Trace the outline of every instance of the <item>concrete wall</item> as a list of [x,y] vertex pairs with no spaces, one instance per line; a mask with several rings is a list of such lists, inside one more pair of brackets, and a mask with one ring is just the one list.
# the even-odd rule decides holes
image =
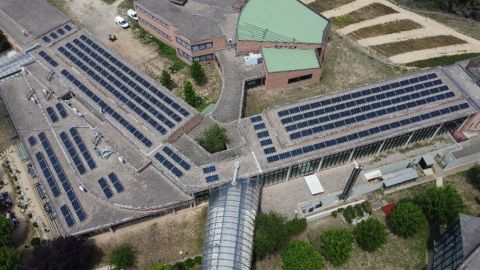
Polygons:
[[256,53],[260,52],[262,47],[279,47],[290,48],[311,49],[318,49],[324,46],[321,44],[311,44],[301,43],[279,42],[267,42],[253,41],[249,41],[239,40],[237,43],[237,55],[246,55],[251,52]]
[[[273,90],[288,89],[302,86],[314,83],[319,81],[322,75],[323,69],[319,68],[311,69],[285,72],[267,73],[265,84],[265,88],[268,90]],[[308,74],[312,74],[312,78],[310,79],[288,84],[288,80],[292,78],[303,76]]]

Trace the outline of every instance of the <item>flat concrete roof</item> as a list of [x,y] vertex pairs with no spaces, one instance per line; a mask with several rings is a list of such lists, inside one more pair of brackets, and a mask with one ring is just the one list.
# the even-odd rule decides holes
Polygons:
[[246,40],[268,42],[288,42],[309,43],[318,44],[323,43],[324,32],[327,28],[329,21],[306,6],[298,0],[249,0],[243,9],[239,18],[238,29],[238,40]]
[[279,72],[301,70],[319,68],[320,66],[316,53],[314,49],[301,49],[279,48],[262,48],[262,52],[266,67],[268,72],[272,73],[275,72]]

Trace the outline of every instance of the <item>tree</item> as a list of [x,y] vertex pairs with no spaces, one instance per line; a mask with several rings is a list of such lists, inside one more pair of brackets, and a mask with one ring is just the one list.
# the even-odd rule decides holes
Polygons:
[[7,246],[11,244],[13,228],[11,221],[7,219],[4,215],[0,215],[0,247]]
[[283,265],[282,269],[287,270],[319,270],[324,269],[324,263],[323,259],[317,251],[308,243],[304,241],[297,240],[293,240],[288,243],[285,249],[281,254]]
[[451,225],[457,221],[460,213],[466,208],[462,198],[452,186],[447,186],[445,187],[432,187],[428,189],[417,198],[417,203],[430,223],[440,225]]
[[197,85],[203,84],[206,80],[206,76],[203,68],[199,62],[197,60],[190,65],[190,75]]
[[162,70],[161,74],[160,79],[161,84],[166,87],[166,88],[170,90],[174,87],[174,83],[172,78],[170,74],[167,70]]
[[98,249],[91,240],[87,240],[76,237],[71,236],[67,237],[62,237],[49,241],[45,241],[39,246],[35,247],[26,259],[24,263],[26,269],[35,270],[48,270],[52,269],[61,270],[77,270],[90,269],[95,264],[94,260],[99,253]]
[[369,252],[373,252],[386,243],[387,239],[387,233],[384,224],[375,219],[370,219],[360,222],[354,229],[354,234],[357,244],[364,250]]
[[205,130],[201,137],[198,139],[198,143],[205,149],[209,152],[212,153],[218,152],[226,149],[226,143],[228,138],[227,136],[226,129],[221,127],[217,124],[212,125],[212,126]]
[[116,270],[123,270],[132,269],[136,263],[136,259],[135,254],[133,249],[130,245],[126,244],[124,244],[114,249],[111,254],[109,258],[109,263],[113,268],[111,269]]
[[10,45],[7,39],[7,38],[1,30],[0,31],[0,53],[4,51],[5,51],[10,48]]
[[467,180],[473,185],[477,188],[480,189],[480,169],[479,165],[468,170],[466,174]]
[[394,233],[405,238],[415,235],[419,230],[423,226],[425,225],[426,221],[425,217],[422,211],[418,206],[411,202],[399,202],[389,220],[389,224],[392,229]]
[[175,270],[174,266],[170,265],[154,264],[156,265],[152,265],[150,266],[145,270]]
[[193,107],[195,107],[196,103],[196,95],[193,89],[193,88],[192,84],[188,81],[185,81],[184,84],[183,88],[184,92],[184,99],[187,103]]
[[321,246],[320,250],[324,258],[335,266],[339,266],[346,263],[350,257],[352,250],[352,245],[354,240],[352,232],[348,230],[344,229],[332,229],[324,232],[321,237]]
[[18,269],[20,260],[20,255],[16,249],[4,246],[0,248],[0,270],[13,270]]
[[288,232],[286,228],[285,222],[285,218],[275,213],[258,213],[255,219],[254,246],[254,253],[256,258],[260,260],[264,258],[268,255],[280,250],[284,247],[288,239]]
[[295,236],[301,233],[305,230],[307,226],[307,222],[305,218],[295,218],[291,220],[289,220],[286,224],[287,229],[289,237]]

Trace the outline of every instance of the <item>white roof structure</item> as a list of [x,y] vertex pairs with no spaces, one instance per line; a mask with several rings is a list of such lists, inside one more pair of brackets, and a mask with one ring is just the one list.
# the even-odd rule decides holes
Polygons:
[[324,192],[324,189],[320,182],[320,181],[316,175],[315,174],[313,175],[309,175],[304,177],[304,179],[312,195],[316,195]]
[[379,178],[383,177],[382,176],[382,172],[379,170],[376,170],[372,171],[364,173],[365,178],[368,180]]

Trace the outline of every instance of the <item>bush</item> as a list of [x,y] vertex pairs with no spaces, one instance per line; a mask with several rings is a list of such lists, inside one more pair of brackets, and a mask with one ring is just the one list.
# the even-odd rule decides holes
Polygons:
[[218,152],[226,149],[226,144],[227,138],[226,129],[223,128],[218,125],[219,124],[215,124],[209,128],[203,133],[202,137],[198,139],[198,143],[205,149],[209,152],[212,153]]
[[354,208],[356,217],[360,218],[363,217],[364,213],[363,208],[360,204],[357,204]]
[[160,78],[160,83],[168,89],[170,90],[173,89],[174,85],[174,82],[172,78],[171,77],[170,73],[166,70],[162,70]]
[[372,214],[372,207],[370,202],[366,201],[365,200],[362,204],[362,207],[365,212],[369,214]]
[[425,225],[426,221],[425,217],[421,209],[416,205],[411,202],[401,202],[397,204],[397,205],[393,213],[390,217],[389,224],[392,229],[394,233],[405,238],[415,235],[421,227]]
[[349,206],[343,210],[343,215],[346,221],[351,224],[353,219],[355,218],[355,211],[352,206]]
[[11,244],[11,239],[13,231],[12,223],[2,214],[1,216],[0,214],[0,247],[5,246],[7,246]]
[[422,194],[416,200],[419,207],[421,208],[427,219],[431,224],[442,225],[451,225],[457,221],[460,213],[466,208],[461,196],[454,188],[450,186],[444,187],[432,187],[428,189]]
[[195,61],[190,66],[190,75],[191,77],[195,82],[198,85],[205,83],[206,80],[206,76],[203,68],[199,62]]
[[478,166],[477,166],[470,169],[466,172],[466,176],[468,181],[477,188],[480,189],[480,167]]
[[323,259],[317,251],[308,243],[303,241],[297,240],[292,240],[281,254],[283,265],[283,270],[319,270],[324,269],[324,263]]
[[136,259],[135,254],[133,249],[130,245],[126,244],[124,244],[114,249],[111,254],[109,258],[109,263],[113,268],[111,269],[116,270],[123,270],[132,269],[136,263]]
[[196,105],[196,95],[192,85],[189,81],[185,81],[184,83],[183,90],[183,94],[185,102],[187,102],[190,106],[195,107]]
[[273,253],[282,249],[285,245],[288,240],[288,232],[285,224],[286,224],[285,218],[275,213],[263,214],[265,213],[258,213],[255,219],[254,246],[254,253],[256,258],[260,260]]
[[307,226],[307,222],[305,218],[294,218],[286,223],[287,230],[290,237],[295,236],[301,233],[305,230]]
[[175,269],[178,270],[186,270],[186,267],[184,262],[178,262],[176,263],[175,264]]
[[370,219],[360,222],[354,229],[354,234],[356,241],[360,248],[364,250],[369,252],[373,252],[386,243],[387,239],[387,233],[385,227],[382,223],[375,219]]
[[170,265],[154,264],[156,265],[152,265],[150,266],[145,270],[175,270],[174,266]]
[[352,250],[352,245],[354,240],[352,232],[345,229],[332,229],[324,232],[321,237],[321,253],[325,259],[331,263],[335,266],[339,266],[345,264],[348,260],[351,254]]
[[11,47],[7,40],[7,39],[3,32],[0,29],[0,53],[1,53],[7,50]]
[[335,218],[336,218],[338,214],[337,211],[332,211],[331,215]]
[[41,239],[37,237],[35,237],[31,239],[30,244],[33,247],[40,246],[41,243]]
[[201,256],[197,256],[194,258],[195,264],[200,265],[202,264],[202,257]]
[[193,267],[195,265],[195,261],[191,258],[187,258],[185,261],[185,265],[189,268]]
[[14,270],[19,269],[20,258],[20,254],[16,249],[4,246],[0,246],[0,269],[5,270]]

